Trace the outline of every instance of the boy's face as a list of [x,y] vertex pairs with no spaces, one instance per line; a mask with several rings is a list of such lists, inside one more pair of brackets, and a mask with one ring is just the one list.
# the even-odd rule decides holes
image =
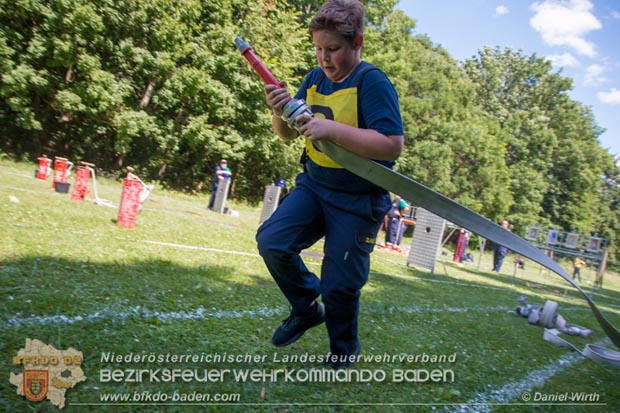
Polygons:
[[313,41],[318,63],[329,80],[336,82],[340,82],[347,78],[350,73],[357,67],[361,60],[360,53],[363,37],[359,35],[353,45],[340,34],[326,30],[313,31]]

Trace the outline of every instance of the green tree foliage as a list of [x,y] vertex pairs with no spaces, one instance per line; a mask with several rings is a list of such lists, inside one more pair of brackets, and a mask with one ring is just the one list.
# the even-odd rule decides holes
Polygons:
[[[606,177],[613,176],[613,161],[610,155],[600,147],[598,140],[601,131],[588,108],[570,99],[567,93],[572,87],[571,80],[551,71],[550,62],[535,55],[527,56],[512,50],[487,47],[481,50],[478,57],[467,60],[464,65],[465,72],[475,84],[476,97],[486,112],[499,122],[498,137],[506,148],[505,161],[510,171],[510,191],[515,199],[507,217],[522,231],[526,225],[536,223],[553,226],[568,231],[606,233],[605,225],[610,223],[611,211],[601,205],[610,205],[610,192],[604,190]],[[601,207],[606,212],[601,216]],[[602,216],[608,221],[603,223]]]
[[195,190],[211,179],[212,169],[221,157],[231,158],[235,170],[237,194],[242,198],[257,199],[264,185],[279,177],[292,178],[295,168],[292,153],[298,150],[294,145],[282,145],[272,134],[262,85],[233,45],[235,35],[246,37],[278,77],[292,82],[299,81],[294,73],[307,65],[304,60],[308,50],[301,45],[308,35],[297,24],[298,14],[279,1],[254,1],[201,2],[196,0],[137,0],[121,2],[77,0],[0,2],[1,31],[0,62],[3,72],[0,86],[2,133],[7,138],[2,147],[4,151],[31,158],[44,153],[88,160],[105,170],[113,170],[129,164],[137,166],[145,178],[158,179],[172,187]]
[[388,73],[399,93],[406,136],[405,149],[397,165],[400,171],[457,200],[469,207],[490,217],[500,216],[508,211],[512,200],[508,187],[508,172],[502,155],[503,149],[494,136],[498,128],[473,100],[474,86],[444,49],[433,45],[428,37],[411,35],[415,22],[397,10],[379,25],[369,27],[366,36],[366,49],[367,59],[382,68]]
[[[244,0],[201,1],[197,0],[0,0],[0,150],[16,158],[33,160],[43,153],[92,162],[106,172],[121,174],[124,166],[133,165],[143,178],[188,191],[208,191],[214,167],[222,156],[228,159],[234,174],[232,197],[256,202],[263,198],[264,186],[282,177],[290,182],[300,169],[301,140],[286,143],[273,134],[262,83],[233,45],[235,35],[246,39],[274,73],[293,93],[308,70],[317,64],[306,25],[324,1]],[[507,217],[520,229],[535,222],[568,230],[596,232],[614,242],[620,241],[619,176],[617,164],[597,142],[600,131],[589,109],[570,99],[571,80],[552,72],[548,61],[508,49],[486,48],[461,65],[427,37],[415,34],[415,21],[395,8],[398,0],[366,0],[367,20],[363,58],[386,71],[399,93],[407,145],[396,168],[492,219]]]
[[498,139],[506,149],[505,161],[510,171],[510,191],[515,199],[508,217],[512,222],[521,225],[536,222],[542,211],[542,202],[547,186],[547,173],[551,165],[551,150],[556,146],[555,135],[548,129],[548,115],[541,106],[544,96],[546,78],[550,68],[548,63],[534,56],[529,59],[509,49],[503,50],[486,48],[480,51],[479,58],[466,61],[464,67],[471,80],[478,85],[475,89],[478,100],[486,111],[499,123]]
[[620,254],[617,247],[620,241],[620,158],[606,162],[603,166],[605,172],[602,178],[603,183],[599,191],[601,201],[598,205],[598,220],[596,229],[599,235],[607,239],[610,245],[610,255],[617,263],[620,258]]

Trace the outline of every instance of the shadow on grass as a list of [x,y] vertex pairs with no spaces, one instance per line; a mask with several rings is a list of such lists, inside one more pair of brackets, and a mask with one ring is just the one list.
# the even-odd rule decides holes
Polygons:
[[245,308],[266,303],[263,296],[271,301],[278,291],[275,285],[266,278],[256,274],[241,274],[232,266],[183,266],[167,260],[157,260],[104,263],[90,262],[87,256],[84,261],[52,257],[23,257],[18,259],[6,259],[0,268],[1,294],[9,297],[0,304],[2,316],[19,314],[38,316],[53,314],[77,314],[100,310],[102,306],[109,308],[117,308],[131,306],[141,306],[160,311],[170,311],[203,306],[222,309]]
[[[17,389],[9,382],[9,372],[20,373],[23,366],[13,366],[12,361],[27,339],[37,339],[58,349],[74,348],[84,353],[84,370],[88,380],[68,392],[68,400],[96,402],[93,396],[103,390],[133,392],[140,390],[175,390],[179,386],[135,383],[98,383],[100,370],[109,365],[119,368],[152,368],[153,364],[141,363],[107,362],[102,360],[102,353],[129,354],[197,354],[213,352],[239,354],[265,353],[270,347],[272,318],[279,320],[287,310],[274,283],[258,274],[238,274],[233,266],[187,267],[163,260],[109,263],[105,264],[51,257],[22,257],[4,260],[0,268],[0,322],[3,332],[0,339],[0,370],[7,374],[0,381],[0,411],[15,412],[50,411],[51,405],[47,401],[35,404],[15,394]],[[217,391],[240,391],[237,383],[219,386]],[[182,389],[206,391],[204,385],[181,385]],[[153,411],[155,405],[132,407],[131,411]],[[67,407],[65,411],[92,411],[93,407]],[[103,411],[119,411],[119,406],[104,406]],[[180,363],[187,366],[207,368],[206,364]],[[252,401],[259,401],[259,388],[252,391],[255,396]],[[168,363],[166,367],[178,367],[179,363]],[[214,410],[223,410],[215,405]]]
[[[532,357],[529,345],[535,337],[539,339],[540,331],[504,312],[491,311],[500,321],[490,335],[483,321],[490,315],[485,305],[497,305],[503,296],[460,285],[444,288],[430,282],[412,283],[408,279],[378,275],[363,299],[360,327],[365,353],[376,354],[459,354],[456,364],[442,366],[456,370],[458,381],[440,385],[413,383],[329,383],[245,382],[231,379],[212,383],[106,382],[101,379],[101,370],[178,368],[222,370],[227,368],[256,369],[316,367],[301,363],[277,363],[269,358],[275,354],[324,354],[328,348],[324,328],[312,329],[300,341],[285,349],[274,349],[270,343],[272,329],[288,311],[280,292],[270,278],[259,273],[238,273],[234,266],[183,266],[164,260],[139,261],[104,264],[55,258],[24,257],[4,262],[0,268],[1,293],[8,298],[0,304],[0,318],[6,332],[0,341],[0,371],[17,373],[20,369],[12,365],[12,358],[24,344],[26,338],[38,339],[59,349],[74,348],[84,353],[83,369],[88,380],[67,392],[67,412],[116,411],[148,412],[215,411],[247,412],[248,406],[211,405],[207,406],[161,406],[156,403],[132,406],[103,405],[78,407],[79,402],[96,403],[100,394],[158,392],[239,393],[252,410],[285,412],[310,411],[401,411],[397,406],[354,406],[350,408],[320,404],[393,402],[426,403],[464,402],[476,395],[481,387],[488,383],[511,381],[513,377],[525,377],[532,368],[545,365],[564,351],[553,346],[544,346]],[[104,355],[110,353],[121,355],[211,354],[256,355],[260,361],[162,363],[110,361]],[[7,378],[0,381],[0,409],[13,412],[50,411],[49,401],[34,404],[17,395]],[[437,364],[363,363],[362,368],[391,372],[395,369],[424,367],[435,368]],[[469,313],[433,311],[433,306],[442,309],[445,305],[484,306],[480,312]],[[419,314],[398,310],[409,305],[424,306],[432,311]],[[269,402],[282,403],[276,406],[262,406]],[[311,403],[306,407],[295,406],[300,402]],[[589,372],[601,374],[595,365]]]

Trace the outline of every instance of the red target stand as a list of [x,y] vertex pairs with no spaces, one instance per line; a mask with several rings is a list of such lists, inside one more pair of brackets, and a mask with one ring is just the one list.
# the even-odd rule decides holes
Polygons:
[[461,263],[463,255],[465,251],[467,238],[467,232],[463,229],[461,229],[459,235],[458,239],[457,244],[453,258],[453,262],[457,263]]
[[135,221],[140,208],[140,193],[142,190],[142,183],[140,180],[128,177],[123,180],[123,188],[116,224],[121,227],[130,229],[135,228]]
[[76,174],[74,190],[72,194],[71,200],[83,202],[88,191],[88,183],[90,176],[90,171],[95,165],[91,163],[81,162],[77,169]]
[[68,191],[69,185],[67,181],[73,164],[65,158],[59,157],[54,157],[54,171],[52,183],[52,188],[58,192],[67,193]]
[[47,155],[42,155],[42,156],[38,158],[38,168],[35,175],[36,179],[42,181],[46,181],[50,173],[51,159],[46,156]]
[[116,223],[119,226],[125,228],[135,228],[135,221],[144,201],[150,194],[154,188],[154,185],[146,185],[138,176],[134,174],[134,170],[132,167],[128,167],[127,177],[123,180],[123,190]]

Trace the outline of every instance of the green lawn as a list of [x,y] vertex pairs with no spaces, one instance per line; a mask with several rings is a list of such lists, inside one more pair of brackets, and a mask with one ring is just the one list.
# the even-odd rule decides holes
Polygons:
[[[491,255],[485,254],[480,263],[460,265],[439,261],[433,274],[406,266],[406,256],[386,251],[374,251],[370,279],[362,294],[360,333],[366,358],[354,370],[335,373],[322,369],[321,357],[329,350],[324,327],[314,328],[290,348],[275,348],[269,343],[273,331],[288,312],[287,304],[258,256],[254,239],[261,209],[230,202],[238,217],[207,211],[208,196],[190,196],[155,188],[136,220],[136,229],[122,229],[115,224],[123,184],[116,180],[98,178],[98,196],[114,206],[95,205],[91,192],[85,202],[70,201],[70,194],[59,194],[50,189],[50,182],[35,181],[33,164],[0,161],[0,352],[0,412],[45,412],[59,410],[48,401],[34,403],[16,394],[16,387],[8,381],[11,373],[19,374],[24,366],[13,366],[13,359],[28,339],[36,339],[62,350],[72,347],[84,353],[82,368],[87,379],[66,392],[66,412],[182,412],[186,411],[353,412],[445,411],[452,412],[581,412],[620,411],[620,369],[605,367],[543,340],[543,330],[512,314],[520,294],[539,305],[549,298],[559,303],[559,312],[570,322],[593,329],[591,339],[569,337],[574,344],[600,343],[613,349],[583,299],[565,281],[530,262],[513,277],[512,257],[508,257],[501,274],[490,273]],[[620,276],[608,272],[602,289],[593,291],[593,298],[613,325],[620,326]],[[321,245],[316,245],[306,256],[308,264],[319,272]],[[163,379],[163,371],[179,370],[194,376],[172,382]],[[232,400],[228,402],[206,402],[179,398],[207,394]],[[139,381],[126,380],[131,371],[145,371]],[[590,293],[589,270],[584,269],[584,287]],[[572,396],[590,398],[590,402],[565,399]],[[174,357],[195,356],[194,360],[174,361]],[[125,395],[131,398],[124,402],[108,399]],[[139,360],[122,360],[135,355]]]

